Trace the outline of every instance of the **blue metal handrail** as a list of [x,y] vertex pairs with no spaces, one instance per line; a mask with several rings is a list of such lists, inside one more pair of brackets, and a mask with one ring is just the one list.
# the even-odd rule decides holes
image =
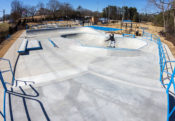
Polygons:
[[135,35],[133,34],[125,34],[125,33],[121,35],[124,37],[128,37],[135,38]]
[[175,110],[175,105],[172,109],[171,111],[170,109],[170,99],[169,101],[170,96],[169,92],[170,88],[172,85],[173,83],[174,93],[175,91],[175,84],[174,79],[175,71],[175,67],[171,76],[171,79],[168,85],[166,90],[167,98],[168,105],[167,108],[167,121],[169,121],[170,116],[171,117]]
[[1,116],[3,117],[4,121],[6,121],[6,109],[5,111],[6,107],[5,109],[6,103],[6,96],[7,88],[2,75],[1,70],[0,72],[0,79],[4,89],[4,93],[3,104],[3,112],[0,111]]
[[[163,86],[166,86],[167,85],[166,89],[167,99],[167,121],[171,120],[170,119],[170,118],[175,111],[175,105],[170,111],[170,101],[169,99],[170,95],[169,91],[170,93],[170,87],[173,86],[174,90],[173,94],[174,92],[175,94],[175,83],[174,79],[175,73],[175,66],[174,69],[171,74],[170,72],[169,72],[165,70],[165,65],[166,67],[167,63],[171,63],[175,62],[175,61],[167,61],[166,58],[164,50],[165,46],[164,48],[163,46],[160,39],[157,35],[151,34],[144,31],[143,32],[143,37],[146,37],[148,40],[156,42],[158,46],[159,52],[159,56],[160,72],[160,81]],[[170,80],[168,84],[164,84],[163,81],[164,81],[163,76],[164,72],[165,73],[169,75],[171,75],[171,76]]]
[[0,60],[5,61],[7,61],[9,65],[10,69],[10,70],[1,71],[0,69],[0,79],[4,90],[3,105],[3,112],[0,111],[0,115],[3,117],[4,121],[6,121],[6,93],[8,90],[6,86],[6,84],[10,84],[7,82],[5,82],[2,74],[3,73],[11,71],[12,75],[12,80],[10,85],[14,85],[15,78],[14,75],[12,67],[10,60],[2,58],[0,58]]
[[154,39],[152,37],[153,35],[147,32],[143,31],[143,35],[141,35],[147,39],[152,41]]
[[[12,67],[11,63],[9,59],[1,58],[0,59],[0,60],[7,61],[9,65],[10,69],[9,71],[11,71],[12,76],[12,80],[11,84],[14,85],[15,78]],[[0,71],[3,73],[7,71],[8,70],[4,71]]]
[[50,39],[48,39],[54,47],[57,47],[57,45]]

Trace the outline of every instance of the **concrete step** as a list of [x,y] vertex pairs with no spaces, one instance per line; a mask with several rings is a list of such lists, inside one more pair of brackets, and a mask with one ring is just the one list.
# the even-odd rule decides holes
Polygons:
[[18,50],[18,53],[23,54],[25,53],[27,48],[28,42],[28,40],[26,39],[24,39],[21,44]]

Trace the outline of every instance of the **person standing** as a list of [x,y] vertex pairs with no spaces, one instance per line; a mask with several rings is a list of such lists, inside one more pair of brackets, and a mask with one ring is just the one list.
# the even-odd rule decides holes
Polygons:
[[110,38],[105,41],[110,41],[108,47],[112,47],[115,48],[116,41],[114,37],[114,34],[110,34],[109,37]]

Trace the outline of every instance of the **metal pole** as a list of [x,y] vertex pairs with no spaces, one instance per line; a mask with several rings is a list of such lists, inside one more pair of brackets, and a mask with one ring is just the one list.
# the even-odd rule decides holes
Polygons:
[[3,9],[3,22],[5,22],[5,9]]
[[2,72],[0,70],[0,79],[3,87],[6,92],[7,90],[7,88],[2,75]]
[[97,17],[99,17],[98,13],[99,9],[99,1],[97,0]]
[[110,6],[108,6],[108,22],[109,24],[110,16]]

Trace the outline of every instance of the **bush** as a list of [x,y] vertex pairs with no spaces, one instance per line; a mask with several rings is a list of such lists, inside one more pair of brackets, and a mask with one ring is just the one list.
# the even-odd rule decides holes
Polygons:
[[0,43],[4,42],[2,41],[5,40],[8,36],[9,32],[7,31],[2,31],[4,32],[0,32]]

